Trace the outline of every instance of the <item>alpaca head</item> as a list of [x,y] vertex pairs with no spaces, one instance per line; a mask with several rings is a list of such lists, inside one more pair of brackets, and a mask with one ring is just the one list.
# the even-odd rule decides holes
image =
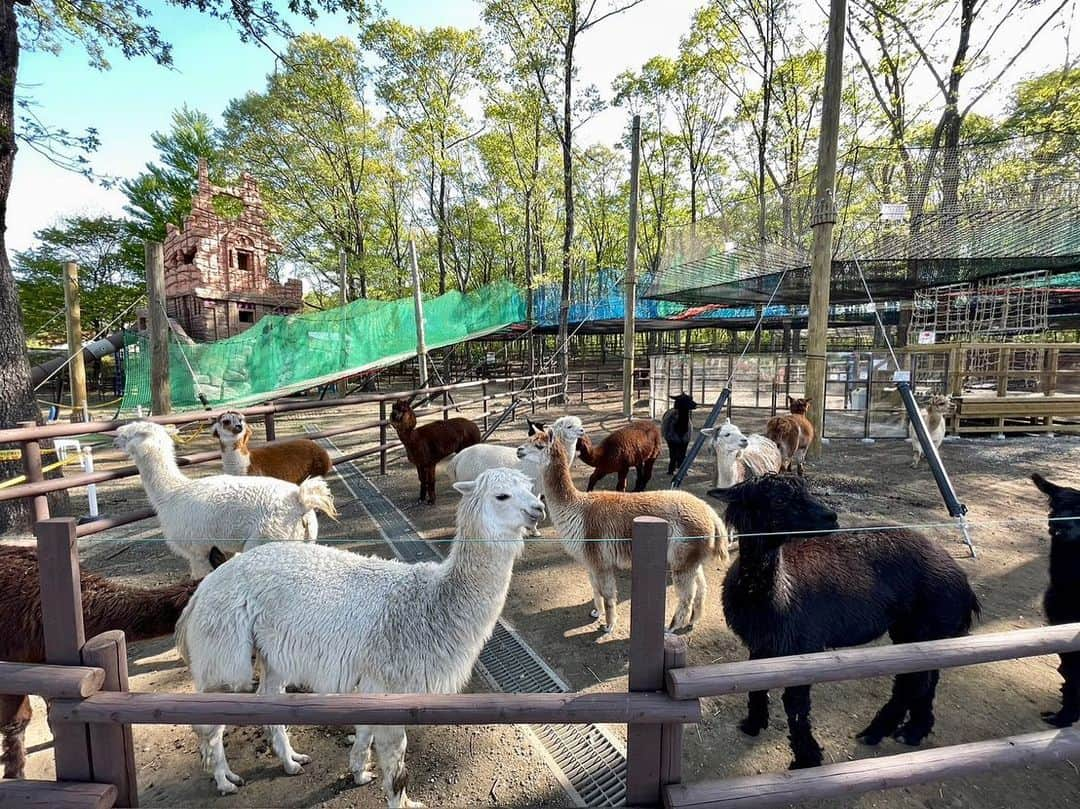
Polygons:
[[[487,536],[502,539],[516,538],[518,542],[511,547],[515,554],[521,551],[523,533],[545,518],[545,509],[543,503],[532,491],[533,483],[531,479],[519,471],[500,467],[483,471],[474,481],[459,481],[453,484],[455,489],[463,495],[458,511],[457,523],[459,531],[468,526],[482,526]],[[464,539],[475,539],[467,535]]]
[[788,396],[788,404],[790,413],[805,415],[810,410],[810,400],[805,398],[795,398]]
[[1049,532],[1052,539],[1060,541],[1080,542],[1080,490],[1052,483],[1036,472],[1031,478],[1037,488],[1047,496],[1049,504]]
[[252,429],[242,414],[236,411],[227,411],[215,420],[211,429],[211,433],[219,442],[221,449],[225,451],[232,446],[245,447],[250,439]]
[[927,408],[928,413],[937,413],[943,415],[952,415],[955,406],[950,396],[939,394],[934,394],[928,399]]
[[[555,425],[545,431],[529,437],[517,450],[517,457],[521,460],[527,461],[542,469],[546,469],[553,461],[560,465],[568,466],[570,461],[564,439],[557,433]],[[572,438],[575,443],[584,437],[584,430],[580,428],[573,428],[567,437]]]
[[171,455],[174,449],[173,438],[177,431],[172,425],[165,426],[146,421],[137,421],[123,425],[116,430],[114,441],[114,446],[124,452],[136,461],[143,457],[154,454],[166,454]]
[[831,531],[839,528],[836,512],[811,494],[804,478],[791,475],[768,474],[727,488],[714,488],[708,492],[709,496],[726,503],[725,523],[734,535],[777,535],[747,537],[753,541],[769,548],[783,543],[785,533],[804,531]]
[[582,420],[578,417],[569,415],[560,417],[552,424],[551,429],[556,435],[568,443],[574,443],[586,435]]
[[709,439],[714,451],[720,454],[733,454],[747,447],[749,443],[747,438],[736,425],[732,423],[730,419],[726,419],[722,427],[702,428],[701,433]]
[[698,407],[698,403],[696,403],[692,396],[684,393],[669,396],[673,402],[672,406],[675,410],[688,413]]
[[412,397],[395,401],[392,408],[389,421],[395,429],[401,429],[410,430],[416,427],[416,417],[412,405],[416,398],[416,393]]

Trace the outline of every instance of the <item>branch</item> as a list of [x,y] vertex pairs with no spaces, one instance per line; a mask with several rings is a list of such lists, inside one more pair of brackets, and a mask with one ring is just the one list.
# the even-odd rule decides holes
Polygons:
[[934,65],[929,55],[915,37],[909,26],[898,16],[878,5],[874,0],[870,0],[870,4],[876,13],[881,14],[900,27],[919,55],[921,59],[933,76],[943,96],[947,98],[949,93],[946,84]]
[[577,28],[576,33],[580,34],[606,19],[626,11],[644,2],[644,0],[632,0],[624,5],[611,10],[593,20],[588,19],[595,6],[595,1],[590,8],[589,12]]

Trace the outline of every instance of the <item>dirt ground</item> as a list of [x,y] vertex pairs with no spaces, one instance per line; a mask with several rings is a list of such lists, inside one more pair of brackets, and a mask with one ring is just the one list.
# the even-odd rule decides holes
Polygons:
[[[1080,438],[1021,437],[947,440],[941,452],[961,499],[967,504],[979,558],[971,559],[950,523],[928,469],[910,470],[910,445],[898,439],[867,445],[855,440],[834,440],[806,472],[814,489],[841,514],[842,524],[918,524],[950,550],[968,574],[984,608],[976,633],[1037,626],[1043,622],[1040,603],[1047,580],[1046,507],[1027,476],[1037,470],[1058,482],[1080,487]],[[277,806],[374,807],[382,804],[379,786],[353,787],[348,777],[345,728],[294,728],[294,746],[314,758],[299,777],[285,776],[258,728],[232,729],[226,736],[232,768],[249,782],[234,797],[218,798],[210,779],[199,771],[195,738],[187,727],[145,726],[134,728],[141,801],[144,806]],[[598,644],[587,577],[562,551],[549,524],[517,564],[504,616],[572,687],[585,692],[626,690],[630,602],[620,603],[618,627],[612,639]],[[526,731],[518,727],[430,728],[409,730],[410,795],[430,805],[560,806],[569,802]],[[936,704],[937,726],[924,746],[939,746],[1044,730],[1038,711],[1057,707],[1059,681],[1054,656],[943,671]],[[1063,762],[878,793],[820,806],[1010,809],[1017,807],[1063,808],[1080,805],[1080,762]],[[783,711],[775,693],[770,728],[754,739],[742,735],[735,726],[745,712],[745,695],[704,701],[704,722],[685,733],[684,781],[784,770],[790,761]],[[852,738],[887,698],[891,683],[882,678],[814,688],[814,729],[829,762],[909,751],[892,740],[870,749]],[[153,524],[145,523],[86,541],[82,556],[87,568],[146,586],[182,579],[186,569],[161,544]],[[419,489],[414,470],[396,459],[382,477],[375,456],[360,465],[431,541],[452,535],[457,497],[441,474],[437,506],[414,506]],[[724,624],[719,598],[724,570],[718,562],[708,571],[710,590],[706,614],[689,636],[689,665],[745,659],[745,650]],[[131,690],[191,690],[190,679],[169,638],[131,645]],[[359,552],[388,554],[369,517],[335,478],[341,523],[322,522],[320,541],[345,543]],[[30,736],[30,777],[50,777],[53,760],[39,700]],[[98,487],[102,514],[128,511],[146,502],[136,482]],[[572,405],[597,437],[619,424],[614,403],[592,401],[592,407]],[[278,421],[278,435],[299,434],[308,422],[328,427],[367,417],[354,412]],[[700,461],[685,488],[702,495],[709,484],[708,464]],[[499,443],[518,444],[524,435],[520,420],[495,434]],[[372,434],[334,438],[344,452],[374,443]],[[184,447],[193,451],[209,447],[205,432]],[[666,486],[664,458],[650,488]],[[760,419],[737,419],[745,431],[761,429]],[[99,467],[121,460],[114,454],[100,453]],[[629,597],[629,577],[622,575],[619,591]],[[625,726],[612,726],[612,733],[625,740]],[[72,499],[76,510],[86,508],[80,494]],[[587,475],[580,466],[575,476],[582,486]]]

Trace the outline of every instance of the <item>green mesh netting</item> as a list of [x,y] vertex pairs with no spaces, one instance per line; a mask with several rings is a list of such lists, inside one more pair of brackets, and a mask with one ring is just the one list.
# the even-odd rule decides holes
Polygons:
[[[412,297],[390,301],[361,300],[328,311],[286,316],[267,316],[242,334],[212,343],[189,345],[173,341],[170,347],[170,373],[173,410],[200,409],[199,390],[213,406],[241,406],[310,388],[348,375],[398,362],[416,354],[416,331]],[[425,340],[430,350],[485,335],[525,319],[525,305],[521,293],[509,282],[499,282],[466,294],[454,291],[424,302]],[[150,352],[147,338],[142,337],[126,349],[125,392],[121,411],[133,411],[139,406],[150,408]]]

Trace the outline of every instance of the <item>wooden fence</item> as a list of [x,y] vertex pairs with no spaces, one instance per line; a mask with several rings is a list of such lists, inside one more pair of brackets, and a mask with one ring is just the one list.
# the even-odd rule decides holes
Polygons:
[[[371,724],[545,724],[623,723],[627,725],[627,803],[632,806],[703,807],[779,806],[811,799],[851,797],[865,792],[1029,763],[1057,761],[1080,753],[1080,729],[1064,729],[829,765],[793,772],[683,784],[681,765],[684,724],[700,721],[702,697],[958,666],[1080,649],[1080,624],[1075,624],[904,645],[850,649],[793,657],[687,667],[685,640],[664,633],[668,525],[657,518],[636,519],[632,540],[631,607],[628,691],[620,693],[494,694],[287,694],[264,696],[245,694],[137,693],[129,692],[124,634],[113,630],[86,640],[83,625],[77,545],[84,528],[69,518],[50,519],[45,513],[36,523],[46,664],[0,663],[0,693],[37,694],[49,699],[57,782],[0,781],[0,805],[75,807],[137,806],[138,800],[132,724],[332,725]],[[116,428],[111,425],[55,425],[0,432],[0,441],[21,441],[25,452],[46,438]],[[54,481],[31,479],[18,495],[43,500],[48,491],[132,475],[127,469]],[[247,410],[248,415],[271,416],[267,430],[273,435],[273,414],[312,406],[271,405]],[[207,414],[157,418],[166,424],[205,419]],[[352,456],[387,451],[391,446],[383,439],[380,445]],[[212,459],[214,452],[188,458],[188,464]],[[385,429],[385,418],[380,423],[348,429]],[[383,404],[393,396],[363,398]],[[324,406],[339,407],[351,400],[340,400]]]

